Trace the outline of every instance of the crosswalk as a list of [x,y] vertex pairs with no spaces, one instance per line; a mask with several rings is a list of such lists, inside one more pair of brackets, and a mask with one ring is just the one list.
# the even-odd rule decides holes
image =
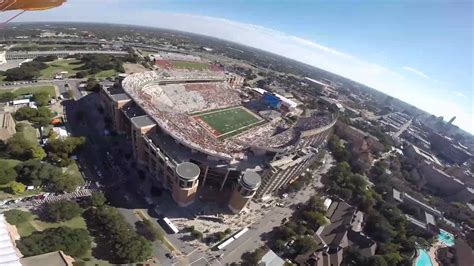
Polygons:
[[96,192],[100,190],[93,188],[89,188],[91,189],[86,189],[69,193],[52,196],[50,196],[42,200],[37,201],[37,202],[40,206],[41,204],[55,202],[63,200],[69,200],[83,197],[87,197],[91,196],[93,192]]

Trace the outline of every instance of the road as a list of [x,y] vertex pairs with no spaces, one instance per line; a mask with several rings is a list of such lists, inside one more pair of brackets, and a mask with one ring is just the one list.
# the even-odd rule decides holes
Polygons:
[[405,123],[405,124],[400,127],[399,131],[398,131],[394,134],[393,135],[394,138],[398,138],[411,124],[413,120],[414,119],[410,119],[410,120]]
[[283,200],[284,207],[279,207],[276,206],[270,209],[262,218],[259,222],[251,225],[249,231],[225,248],[223,257],[219,260],[221,264],[225,265],[226,263],[239,262],[243,253],[251,252],[265,244],[265,235],[270,232],[276,227],[280,226],[284,218],[290,218],[295,210],[289,206],[308,201],[310,197],[316,194],[315,189],[323,186],[320,181],[322,174],[326,173],[333,164],[333,159],[327,152],[324,158],[324,163],[320,168],[313,172],[314,182],[312,185],[306,187],[300,191]]

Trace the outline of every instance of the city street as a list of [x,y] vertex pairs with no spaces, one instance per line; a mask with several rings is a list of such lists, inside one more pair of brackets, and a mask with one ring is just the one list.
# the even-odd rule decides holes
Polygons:
[[240,261],[242,254],[248,252],[252,252],[265,244],[264,236],[275,228],[279,226],[284,218],[289,218],[293,215],[294,209],[289,207],[290,206],[305,202],[316,193],[315,189],[323,187],[320,180],[322,174],[326,173],[333,164],[332,156],[326,153],[324,159],[323,158],[324,163],[320,168],[313,172],[314,180],[313,185],[307,186],[298,192],[292,195],[282,201],[284,205],[283,207],[278,207],[276,206],[268,210],[261,220],[255,224],[252,224],[249,231],[225,248],[223,257],[219,259],[221,264],[236,262]]

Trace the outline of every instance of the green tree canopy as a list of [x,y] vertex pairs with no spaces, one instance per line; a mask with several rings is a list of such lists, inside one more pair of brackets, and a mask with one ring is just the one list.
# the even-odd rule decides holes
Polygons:
[[29,185],[38,186],[46,184],[51,181],[56,179],[63,174],[62,173],[61,169],[50,164],[36,160],[30,160],[19,164],[15,168],[19,176],[18,180],[23,183]]
[[16,97],[16,95],[12,92],[2,92],[4,93],[0,93],[0,102],[8,102],[13,101]]
[[301,236],[296,239],[294,243],[294,247],[298,254],[303,254],[307,252],[315,251],[317,249],[317,245],[313,237],[311,236],[306,236]]
[[66,221],[78,216],[83,212],[83,210],[79,205],[79,204],[73,201],[69,201],[63,200],[64,201],[59,201],[51,203],[48,204],[46,210],[48,218],[55,222],[64,221]]
[[303,212],[303,219],[305,219],[308,223],[309,227],[310,227],[314,230],[316,230],[321,226],[326,224],[327,222],[326,218],[325,217],[323,213],[312,211],[307,211]]
[[46,154],[42,148],[34,141],[26,139],[24,134],[21,132],[17,132],[8,140],[6,150],[7,154],[13,158],[21,160],[36,159],[40,160],[44,158]]
[[131,263],[144,261],[151,257],[152,251],[151,243],[141,236],[137,235],[137,234],[124,219],[122,215],[114,208],[105,205],[99,208],[91,209],[96,222],[109,237],[112,244],[114,254],[116,254],[121,263]]
[[37,106],[46,106],[48,105],[51,98],[51,97],[52,96],[45,92],[41,93],[35,93],[33,96],[33,100],[36,102]]
[[14,118],[18,121],[24,120],[28,120],[30,122],[41,126],[45,126],[49,125],[50,122],[53,117],[53,114],[49,108],[45,106],[44,106],[37,108],[38,109],[27,107],[23,107],[17,110],[14,114]]
[[17,179],[17,174],[14,168],[6,161],[0,161],[0,184],[6,184]]
[[46,148],[50,154],[51,158],[55,161],[67,160],[74,152],[85,144],[86,139],[83,137],[65,137],[67,138],[62,138],[50,139]]
[[61,250],[68,255],[78,257],[85,255],[91,246],[91,239],[86,229],[72,229],[68,227],[59,227],[57,228],[52,228],[41,231],[34,232],[29,236],[21,238],[17,243],[17,245],[23,255],[27,256],[33,256],[51,252]]
[[8,192],[12,194],[17,195],[22,193],[25,192],[26,188],[27,187],[23,184],[18,182],[12,181],[9,184],[8,182],[9,187],[8,188]]
[[68,192],[72,192],[79,186],[83,184],[84,184],[84,180],[81,175],[61,174],[63,175],[54,176],[51,181],[51,186],[54,191],[62,192],[64,191]]
[[24,63],[19,67],[8,69],[5,73],[6,78],[4,79],[7,81],[30,80],[40,77],[40,71],[48,67],[45,63],[40,62],[36,61],[30,61],[32,62],[28,62]]
[[105,204],[107,199],[106,198],[104,194],[105,193],[99,192],[93,192],[91,196],[91,202],[92,206],[96,207],[100,207],[104,205]]

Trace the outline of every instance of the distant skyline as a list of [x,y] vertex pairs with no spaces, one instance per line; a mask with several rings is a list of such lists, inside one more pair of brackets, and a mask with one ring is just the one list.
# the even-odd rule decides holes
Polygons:
[[474,134],[473,28],[474,7],[472,1],[442,1],[436,0],[410,1],[406,0],[392,1],[328,1],[251,1],[247,0],[227,1],[208,0],[196,1],[126,0],[68,0],[63,7],[47,11],[25,13],[16,21],[56,21],[101,22],[153,26],[207,35],[262,49],[330,71],[367,85],[414,105],[437,116],[443,115],[446,121],[456,115],[454,124]]

